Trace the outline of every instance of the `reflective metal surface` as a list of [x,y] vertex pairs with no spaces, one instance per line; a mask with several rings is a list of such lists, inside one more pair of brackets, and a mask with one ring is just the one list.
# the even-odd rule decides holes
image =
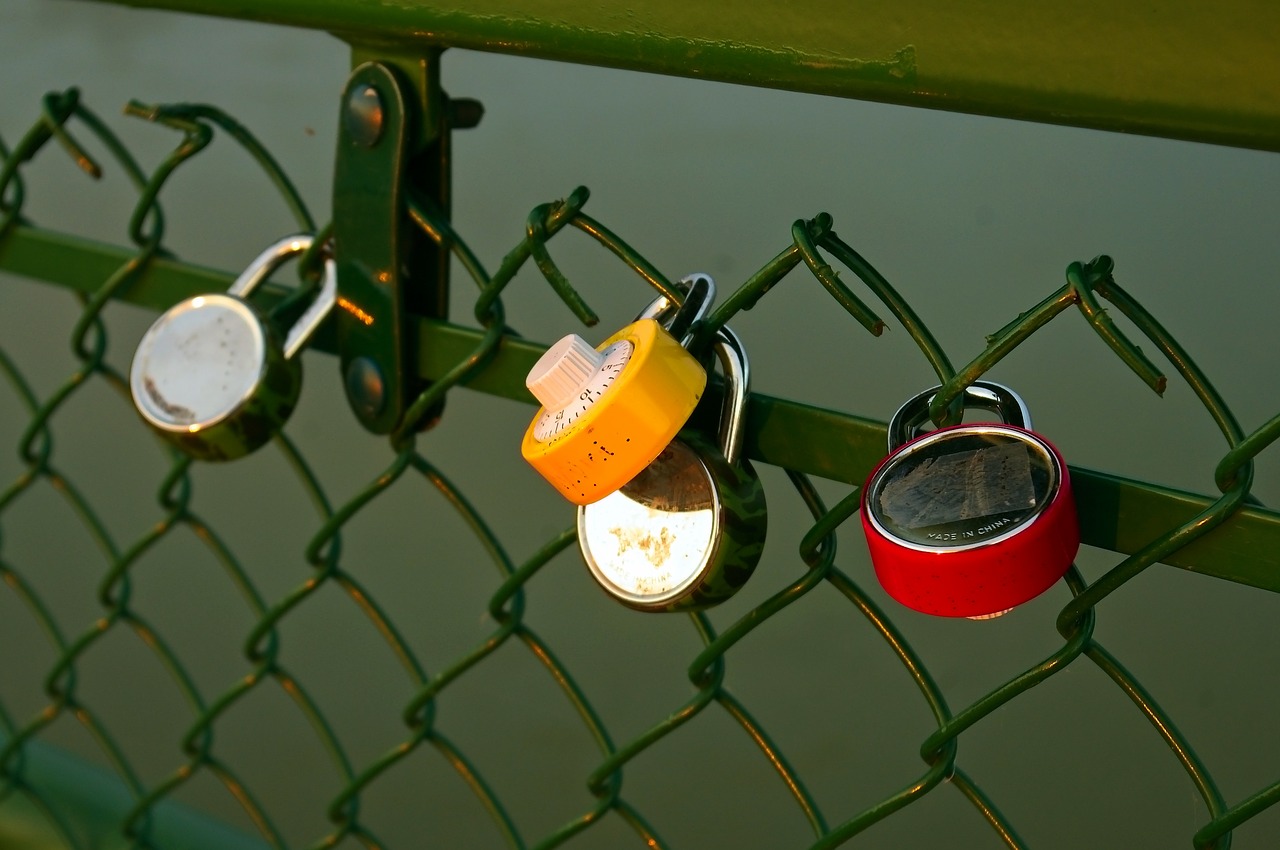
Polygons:
[[251,308],[240,300],[223,294],[192,298],[174,307],[152,326],[142,340],[132,364],[130,376],[131,389],[138,410],[150,424],[168,430],[198,431],[234,412],[252,396],[262,378],[266,361],[264,329]]
[[644,605],[658,605],[684,594],[699,578],[720,549],[722,505],[707,467],[694,451],[678,439],[665,448],[659,457],[623,488],[578,512],[579,539],[583,557],[594,576],[611,594],[623,600]]
[[[996,413],[1003,423],[1028,429],[1032,428],[1029,410],[1020,396],[1006,386],[988,381],[976,381],[965,389],[962,402],[965,409],[976,408]],[[888,449],[890,453],[922,434],[929,424],[928,410],[931,402],[942,387],[938,386],[920,393],[905,402],[891,417],[888,427]]]
[[725,398],[718,433],[720,446],[723,457],[731,465],[737,464],[741,456],[746,414],[747,397],[750,390],[750,367],[741,339],[727,325],[718,331],[714,350],[723,369]]
[[696,322],[704,318],[710,311],[716,295],[714,280],[708,274],[696,273],[681,278],[678,284],[686,293],[685,303],[677,309],[665,296],[658,297],[636,316],[636,320],[651,318],[663,325],[672,336],[686,346],[689,341],[688,332]]

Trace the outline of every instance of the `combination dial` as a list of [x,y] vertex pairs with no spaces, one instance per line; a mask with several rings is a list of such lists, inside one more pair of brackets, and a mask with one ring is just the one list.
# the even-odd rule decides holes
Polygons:
[[601,351],[594,350],[586,340],[575,334],[569,334],[551,347],[530,373],[525,384],[543,406],[543,413],[534,423],[534,438],[544,443],[572,430],[573,424],[604,396],[630,361],[635,346],[624,339]]
[[655,459],[675,436],[696,407],[707,382],[705,370],[657,321],[645,318],[628,325],[595,348],[576,334],[568,335],[549,348],[530,371],[525,384],[542,405],[525,433],[521,449],[526,460],[570,501],[580,505],[590,504],[618,490]]

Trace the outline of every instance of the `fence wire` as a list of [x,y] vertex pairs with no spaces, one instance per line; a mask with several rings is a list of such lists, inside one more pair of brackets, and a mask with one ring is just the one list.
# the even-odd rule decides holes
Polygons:
[[[219,751],[217,733],[226,718],[260,689],[277,688],[292,701],[327,753],[340,790],[322,804],[331,828],[308,846],[333,847],[351,839],[367,848],[387,847],[364,817],[363,799],[398,765],[422,749],[433,750],[477,797],[506,846],[559,847],[613,815],[635,831],[635,846],[667,847],[649,814],[627,799],[622,778],[628,763],[709,710],[722,712],[744,731],[810,826],[812,848],[834,848],[947,784],[966,798],[1006,846],[1027,846],[958,758],[958,739],[1010,701],[1084,659],[1114,682],[1177,759],[1210,816],[1190,838],[1197,848],[1228,848],[1235,828],[1280,800],[1280,780],[1228,807],[1207,767],[1156,700],[1093,635],[1100,602],[1152,565],[1212,530],[1250,499],[1253,458],[1280,435],[1280,415],[1248,436],[1193,360],[1147,310],[1117,284],[1109,257],[1070,264],[1064,285],[993,335],[979,357],[958,370],[910,306],[864,258],[837,235],[827,214],[794,222],[784,249],[734,290],[700,327],[701,340],[758,302],[800,265],[863,330],[878,336],[886,322],[843,281],[833,262],[852,274],[917,345],[943,385],[931,412],[940,424],[957,415],[953,403],[965,389],[1039,329],[1074,307],[1119,359],[1157,393],[1166,387],[1163,373],[1112,320],[1104,301],[1127,318],[1194,391],[1227,443],[1214,481],[1220,494],[1209,509],[1125,559],[1090,584],[1074,566],[1064,579],[1072,597],[1056,617],[1061,647],[967,706],[951,708],[925,663],[893,621],[837,563],[835,531],[858,511],[858,488],[829,508],[805,474],[787,471],[794,490],[814,519],[796,553],[804,572],[722,631],[703,613],[688,615],[702,647],[686,668],[692,696],[631,740],[615,741],[586,691],[530,622],[527,589],[550,560],[576,544],[574,528],[559,532],[522,562],[510,557],[489,522],[422,449],[414,425],[444,394],[483,371],[510,332],[501,295],[529,260],[576,317],[589,325],[596,316],[558,267],[550,249],[558,233],[573,227],[605,246],[637,279],[637,301],[655,292],[680,300],[671,280],[585,210],[586,188],[531,211],[523,238],[490,274],[432,202],[410,192],[411,221],[455,256],[475,284],[474,319],[484,331],[480,344],[412,404],[404,426],[388,440],[386,463],[353,498],[336,505],[291,438],[283,433],[274,442],[316,510],[317,528],[304,549],[312,573],[287,594],[270,599],[192,500],[192,461],[157,443],[168,460],[149,531],[136,539],[119,541],[59,463],[52,426],[69,402],[94,381],[107,385],[131,408],[126,381],[104,359],[108,336],[102,309],[164,252],[165,223],[158,200],[167,179],[222,130],[262,167],[303,230],[317,232],[316,224],[278,165],[244,127],[211,106],[130,104],[128,112],[181,133],[173,152],[149,173],[136,162],[111,130],[70,91],[47,95],[35,126],[10,149],[0,140],[0,240],[25,221],[22,167],[56,141],[91,175],[102,171],[77,135],[88,132],[139,193],[127,227],[135,255],[86,297],[70,338],[77,367],[53,392],[40,397],[2,346],[0,367],[10,388],[4,406],[26,421],[16,447],[23,471],[0,495],[0,578],[46,637],[56,657],[44,679],[45,705],[31,717],[19,716],[0,698],[0,803],[17,794],[40,809],[68,849],[96,846],[76,825],[75,812],[28,777],[27,752],[59,719],[72,718],[89,732],[129,793],[132,805],[118,827],[130,847],[160,848],[154,825],[159,808],[204,774],[225,786],[271,848],[291,847],[258,792]],[[847,820],[832,822],[766,728],[726,685],[726,667],[734,646],[755,629],[779,626],[778,615],[809,593],[835,594],[870,625],[910,677],[937,725],[919,745],[920,774]],[[506,645],[520,646],[549,673],[599,752],[599,762],[584,778],[590,797],[579,813],[547,834],[528,835],[475,762],[436,722],[441,695]],[[487,610],[494,629],[483,641],[438,670],[428,670],[343,551],[343,529],[360,513],[378,510],[380,498],[413,476],[430,483],[468,526],[496,570]],[[399,717],[401,739],[373,760],[354,760],[328,715],[281,653],[283,623],[327,589],[338,589],[368,618],[413,689],[405,704],[380,708]],[[165,634],[135,606],[140,558],[174,535],[190,535],[205,547],[239,593],[254,622],[241,647],[250,671],[219,692],[201,688]],[[131,631],[155,654],[191,712],[179,761],[166,778],[149,782],[81,686],[99,645],[118,632]],[[45,565],[10,562],[4,548],[5,521],[43,482],[64,498],[99,552],[105,569],[96,591],[100,614],[89,623],[60,623],[31,578]],[[300,265],[303,282],[316,279],[313,257]]]

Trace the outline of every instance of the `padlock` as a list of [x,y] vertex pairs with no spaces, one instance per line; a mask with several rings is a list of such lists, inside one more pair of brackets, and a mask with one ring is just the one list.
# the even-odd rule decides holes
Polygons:
[[226,293],[197,296],[174,305],[153,323],[140,342],[132,362],[129,382],[135,406],[147,424],[190,456],[205,460],[226,460],[246,455],[267,442],[283,425],[296,404],[301,388],[301,358],[297,355],[333,307],[336,299],[336,273],[333,258],[324,259],[323,279],[317,296],[283,339],[247,299],[284,260],[310,249],[314,237],[301,233],[274,242],[243,271]]
[[889,454],[870,475],[862,494],[862,523],[876,575],[887,594],[911,609],[934,615],[989,620],[1043,593],[1069,569],[1079,548],[1079,528],[1067,465],[1055,447],[1032,431],[1026,405],[1010,388],[981,380],[966,388],[962,405],[999,413],[1001,423],[969,423],[920,433],[928,421],[929,406],[940,386],[909,399],[890,419]]
[[717,444],[693,428],[683,429],[642,472],[609,496],[578,509],[577,524],[580,548],[591,574],[607,593],[631,608],[643,611],[684,611],[704,609],[728,599],[747,581],[760,559],[767,530],[767,509],[763,485],[741,452],[749,383],[749,366],[740,339],[724,327],[716,334],[715,351],[724,371],[724,399]]
[[675,436],[696,407],[707,382],[705,370],[667,326],[681,334],[708,310],[715,291],[710,277],[695,274],[680,281],[687,292],[683,306],[671,316],[664,299],[658,299],[637,319],[594,348],[577,334],[569,334],[550,347],[530,370],[525,384],[541,404],[521,443],[522,456],[570,501],[579,505],[589,504],[617,490],[649,464]]

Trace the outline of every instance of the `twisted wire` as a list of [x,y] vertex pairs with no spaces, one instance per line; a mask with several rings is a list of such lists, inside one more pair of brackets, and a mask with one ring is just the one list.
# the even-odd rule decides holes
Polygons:
[[[1235,829],[1280,801],[1280,780],[1229,807],[1206,765],[1157,700],[1094,635],[1105,601],[1148,568],[1217,528],[1250,500],[1254,459],[1280,437],[1280,414],[1248,435],[1188,353],[1138,301],[1117,285],[1110,257],[1069,264],[1064,285],[988,338],[984,350],[959,370],[914,309],[862,255],[837,236],[827,213],[793,222],[786,247],[734,289],[695,330],[695,345],[702,345],[740,312],[758,307],[790,275],[813,279],[860,328],[874,337],[890,326],[843,281],[833,262],[852,273],[909,335],[942,384],[929,412],[938,424],[957,421],[962,391],[1072,305],[1119,361],[1158,394],[1166,390],[1165,374],[1132,341],[1101,301],[1114,306],[1187,384],[1224,437],[1228,447],[1213,476],[1219,499],[1088,583],[1073,566],[1061,582],[1068,597],[1053,623],[1062,644],[958,711],[951,708],[925,662],[901,630],[837,561],[836,534],[859,510],[856,487],[828,509],[807,476],[788,470],[789,483],[813,520],[797,548],[802,573],[718,631],[704,612],[687,617],[700,646],[685,670],[691,693],[638,735],[618,743],[592,700],[589,684],[579,683],[550,641],[535,629],[526,590],[577,540],[574,527],[561,531],[518,563],[507,553],[495,529],[454,481],[449,459],[433,458],[417,425],[450,392],[483,372],[511,334],[501,295],[529,260],[576,320],[591,326],[598,317],[556,262],[551,249],[570,228],[586,234],[639,280],[639,292],[681,300],[679,287],[621,238],[583,210],[590,196],[585,187],[531,209],[520,240],[491,274],[430,199],[408,187],[408,220],[453,256],[477,288],[472,316],[483,331],[477,346],[419,395],[387,443],[388,459],[363,487],[336,503],[288,433],[277,435],[273,445],[292,471],[294,492],[313,504],[319,525],[299,554],[306,578],[275,600],[264,597],[221,533],[198,513],[190,461],[161,446],[170,465],[160,485],[149,531],[121,544],[58,465],[50,422],[89,381],[103,381],[128,405],[126,382],[104,361],[108,337],[102,309],[165,253],[159,195],[170,176],[222,132],[240,144],[262,169],[301,228],[316,233],[315,223],[278,162],[234,119],[210,105],[129,105],[127,112],[181,133],[179,145],[148,174],[72,90],[46,96],[34,127],[11,149],[0,140],[0,241],[25,220],[22,167],[54,140],[92,177],[103,169],[72,133],[73,121],[88,130],[139,191],[125,232],[136,253],[82,301],[70,343],[78,367],[45,398],[37,397],[12,358],[0,348],[0,370],[26,424],[18,442],[21,473],[0,495],[0,577],[51,645],[57,658],[44,680],[47,703],[32,719],[16,718],[0,698],[0,801],[19,794],[35,805],[67,848],[88,847],[65,809],[26,775],[27,750],[62,716],[74,717],[96,741],[132,800],[118,828],[131,847],[158,848],[156,814],[201,772],[213,776],[239,805],[267,847],[292,847],[260,796],[218,748],[218,729],[252,692],[272,683],[287,695],[327,756],[338,791],[321,806],[330,828],[306,846],[331,849],[351,840],[367,848],[386,848],[362,809],[370,790],[419,751],[433,751],[489,814],[495,839],[512,848],[558,848],[613,816],[627,826],[641,847],[671,847],[659,834],[660,815],[643,811],[625,795],[628,764],[709,711],[724,711],[771,770],[809,827],[812,848],[836,848],[944,786],[953,787],[1006,847],[1027,845],[959,758],[959,739],[1013,701],[1084,658],[1103,672],[1146,719],[1207,807],[1209,819],[1190,839],[1197,848],[1228,848]],[[804,628],[793,604],[813,593],[835,593],[864,618],[920,694],[935,723],[919,742],[920,772],[900,779],[895,792],[879,800],[850,800],[839,821],[830,818],[778,742],[727,685],[733,647],[757,629]],[[377,507],[409,478],[431,486],[474,536],[497,576],[484,610],[493,626],[475,646],[434,671],[425,666],[343,548],[342,531],[354,518]],[[559,690],[600,759],[584,778],[580,812],[542,836],[530,836],[474,759],[441,726],[439,706],[448,689],[509,645],[522,648]],[[297,648],[284,646],[282,625],[334,587],[387,646],[413,692],[395,711],[399,739],[370,760],[353,760],[318,697],[291,669]],[[165,635],[132,604],[140,560],[161,541],[181,531],[193,536],[240,595],[254,620],[241,645],[247,672],[217,694],[204,694]],[[127,751],[77,686],[97,644],[123,627],[157,657],[192,715],[176,750],[181,759],[166,777],[148,785]],[[65,498],[106,565],[96,596],[102,613],[93,623],[65,632],[21,565],[5,559],[5,513],[43,482]],[[311,255],[298,264],[304,283],[289,299],[309,298],[317,260]]]

